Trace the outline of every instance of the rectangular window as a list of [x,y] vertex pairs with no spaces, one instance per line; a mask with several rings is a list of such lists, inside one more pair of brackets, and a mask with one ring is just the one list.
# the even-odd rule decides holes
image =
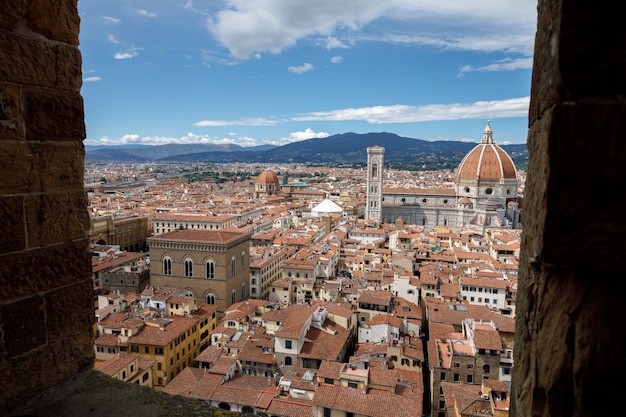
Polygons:
[[354,382],[348,382],[348,387],[351,388],[356,388],[354,389],[358,388],[358,383]]
[[455,382],[459,382],[460,378],[460,375],[456,373],[454,374],[453,375],[453,381]]
[[155,347],[155,354],[159,355],[163,355],[163,348],[161,347]]
[[145,373],[142,378],[142,381],[145,382],[148,380],[149,376],[149,374],[147,373]]
[[466,379],[468,384],[472,384],[473,382],[473,375],[469,374],[468,374]]
[[149,354],[150,352],[149,346],[145,346],[144,348],[144,352],[145,354]]
[[292,341],[290,340],[286,340],[285,345],[286,349],[292,349]]
[[441,372],[440,377],[440,381],[445,381],[446,376],[445,372]]
[[331,409],[330,409],[326,407],[324,407],[323,412],[323,417],[331,417]]

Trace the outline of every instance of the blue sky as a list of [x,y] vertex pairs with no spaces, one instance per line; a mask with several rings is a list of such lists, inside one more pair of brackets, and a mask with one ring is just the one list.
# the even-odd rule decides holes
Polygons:
[[478,142],[489,118],[497,144],[526,142],[533,46],[536,27],[536,0],[252,0],[79,0],[78,5],[81,21],[80,47],[83,61],[83,93],[88,145],[192,143],[233,143],[243,146],[267,144],[281,145],[294,141],[349,132],[391,132],[403,136],[427,140],[460,140]]

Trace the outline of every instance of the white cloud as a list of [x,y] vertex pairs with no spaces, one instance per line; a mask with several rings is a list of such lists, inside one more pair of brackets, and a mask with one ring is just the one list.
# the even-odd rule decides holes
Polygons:
[[[360,0],[357,8],[353,2],[341,2],[322,0],[311,0],[305,3],[288,0],[228,0],[224,9],[217,11],[207,22],[208,28],[221,44],[228,49],[234,58],[245,59],[255,52],[279,53],[307,37],[322,37],[326,39],[326,48],[346,46],[345,40],[359,34],[368,24],[378,20],[394,21],[391,31],[400,26],[410,31],[404,41],[422,39],[430,44],[440,43],[444,46],[476,50],[483,48],[510,51],[528,51],[528,39],[533,38],[536,27],[536,1],[502,0],[426,0],[418,2],[414,0]],[[402,41],[401,37],[388,36],[381,27],[376,28],[380,33],[370,40],[393,42]]]
[[140,16],[152,18],[156,18],[157,16],[155,13],[149,12],[143,9],[138,9],[137,12]]
[[139,55],[139,50],[140,52],[141,48],[131,48],[124,51],[120,51],[116,53],[115,52],[114,58],[119,60],[130,59],[135,57]]
[[83,78],[83,82],[97,82],[102,80],[102,78],[97,76],[93,76],[89,77]]
[[533,57],[528,57],[526,58],[515,59],[507,58],[502,60],[495,63],[483,66],[477,67],[473,67],[469,65],[466,65],[459,68],[459,76],[463,76],[465,73],[473,71],[484,72],[490,72],[511,71],[519,69],[531,69],[533,64]]
[[113,34],[110,34],[108,37],[109,42],[113,43],[114,44],[119,44],[119,42]]
[[84,144],[90,146],[108,146],[131,145],[135,144],[140,145],[154,145],[177,144],[234,144],[246,147],[258,145],[255,139],[245,136],[229,137],[225,138],[219,137],[214,137],[206,135],[200,135],[189,132],[188,134],[180,137],[152,136],[141,136],[137,134],[128,134],[124,135],[119,138],[102,137],[98,139],[85,139]]
[[314,132],[312,129],[308,128],[303,131],[299,131],[291,133],[288,137],[280,138],[274,138],[266,139],[262,142],[273,145],[280,146],[287,144],[300,141],[315,138],[325,138],[331,135],[326,132]]
[[348,46],[335,37],[328,37],[326,45],[326,49],[328,50],[336,48],[341,48],[345,49],[349,47]]
[[220,120],[206,120],[200,121],[193,123],[193,126],[200,127],[208,127],[231,126],[271,126],[275,125],[279,122],[273,119],[259,118],[246,118],[232,121]]
[[333,56],[330,61],[335,64],[337,64],[343,61],[343,57],[341,56]]
[[471,119],[483,119],[527,116],[530,99],[530,96],[503,100],[481,101],[470,103],[436,104],[418,106],[398,105],[340,109],[329,111],[313,112],[290,118],[294,121],[365,121],[372,124],[403,123],[409,123],[433,121]]
[[293,73],[300,74],[308,72],[314,69],[313,65],[309,63],[304,63],[303,65],[297,66],[289,66],[288,71]]
[[102,21],[103,19],[104,23],[111,24],[115,24],[120,22],[120,19],[115,18],[110,16],[99,16]]

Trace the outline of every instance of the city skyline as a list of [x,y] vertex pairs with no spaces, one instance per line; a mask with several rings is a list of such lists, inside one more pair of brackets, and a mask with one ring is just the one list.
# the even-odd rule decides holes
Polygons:
[[536,16],[536,2],[474,0],[463,3],[395,0],[381,4],[373,1],[347,2],[313,1],[304,5],[282,0],[247,2],[237,0],[208,4],[196,1],[179,1],[154,4],[148,1],[98,1],[78,2],[81,21],[80,48],[83,59],[83,94],[88,145],[191,143],[232,143],[244,146],[268,144],[281,145],[294,141],[343,133],[390,132],[417,139],[479,141],[487,119],[491,119],[496,142],[500,144],[525,143]]

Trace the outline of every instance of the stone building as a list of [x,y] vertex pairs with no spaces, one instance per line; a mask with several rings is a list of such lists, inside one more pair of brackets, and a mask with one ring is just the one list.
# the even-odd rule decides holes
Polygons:
[[217,304],[220,315],[229,306],[248,297],[250,272],[249,257],[250,234],[244,233],[209,230],[187,230],[174,231],[149,238],[148,243],[150,249],[151,269],[151,285],[190,289],[200,304]]
[[144,216],[115,216],[107,215],[105,216],[90,217],[90,222],[89,237],[91,244],[108,245],[118,245],[123,251],[138,252],[147,251],[146,240],[151,235],[151,227],[148,218]]
[[481,229],[485,227],[521,228],[521,213],[518,200],[518,180],[515,166],[509,155],[494,142],[490,124],[488,120],[481,142],[466,155],[457,168],[457,176],[454,188],[432,188],[427,189],[383,187],[384,148],[377,146],[368,148],[367,203],[367,218],[379,218],[385,223],[394,223],[400,218],[404,223],[419,225],[431,228],[438,226],[455,227],[475,227]]
[[277,174],[270,170],[265,170],[260,173],[255,182],[255,197],[258,198],[262,196],[264,197],[271,196],[280,190],[280,184]]

